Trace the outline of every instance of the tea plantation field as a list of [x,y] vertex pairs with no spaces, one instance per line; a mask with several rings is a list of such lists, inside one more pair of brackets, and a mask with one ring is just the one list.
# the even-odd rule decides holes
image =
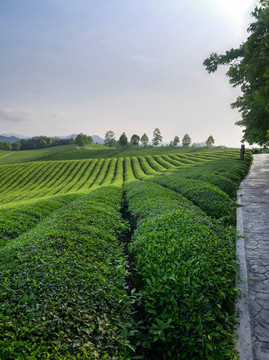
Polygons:
[[18,152],[0,159],[0,359],[213,359],[236,359],[235,340],[235,300],[238,294],[235,282],[237,273],[235,216],[237,188],[248,172],[252,159],[251,153],[247,153],[244,161],[239,160],[240,150],[224,149],[198,149],[155,148],[120,150],[94,146],[90,149],[80,150],[72,146]]

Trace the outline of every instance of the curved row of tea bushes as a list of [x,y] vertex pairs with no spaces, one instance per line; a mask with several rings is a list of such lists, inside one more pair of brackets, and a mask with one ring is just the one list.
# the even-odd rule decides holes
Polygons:
[[20,205],[16,204],[11,206],[10,205],[0,206],[0,247],[5,245],[11,240],[19,236],[25,232],[29,230],[38,224],[38,223],[58,209],[73,201],[80,196],[77,194],[67,194],[69,195],[58,196],[47,199],[38,200],[24,203]]
[[252,158],[250,156],[246,156],[244,161],[236,159],[220,159],[206,162],[202,164],[199,164],[187,167],[183,167],[178,171],[178,175],[185,178],[201,180],[207,182],[220,188],[224,192],[231,198],[236,198],[236,193],[239,185],[248,173]]
[[235,286],[236,269],[235,248],[235,230],[221,226],[219,222],[213,220],[182,196],[171,190],[150,182],[138,181],[124,185],[125,197],[131,217],[136,220],[137,226],[132,238],[129,249],[134,258],[139,280],[138,296],[140,300],[139,305],[143,312],[143,317],[137,324],[136,345],[147,358],[154,359],[211,359],[233,359],[235,354],[234,345],[234,303],[237,293]]
[[0,359],[129,359],[130,346],[127,339],[130,329],[131,300],[127,293],[126,276],[128,275],[127,264],[120,238],[130,227],[122,220],[120,211],[122,196],[122,189],[114,187],[102,187],[76,200],[71,204],[59,210],[30,231],[12,241],[0,250]]
[[221,190],[216,186],[204,181],[184,178],[180,176],[180,172],[176,171],[160,174],[150,178],[149,180],[171,189],[181,194],[190,200],[207,214],[213,218],[219,219],[228,224],[235,224],[236,219],[235,206],[235,202],[230,199],[228,195]]

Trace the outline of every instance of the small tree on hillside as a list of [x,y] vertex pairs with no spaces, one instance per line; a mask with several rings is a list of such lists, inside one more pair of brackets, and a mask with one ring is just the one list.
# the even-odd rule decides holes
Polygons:
[[139,145],[140,138],[137,134],[133,134],[135,135],[132,135],[131,140],[130,139],[131,144],[135,145]]
[[75,139],[76,144],[80,146],[81,147],[82,147],[88,144],[92,144],[93,140],[91,136],[88,136],[82,133],[80,133],[80,135],[79,133]]
[[123,134],[120,136],[119,141],[119,145],[122,146],[126,146],[128,142],[127,136],[126,135],[124,131]]
[[115,133],[114,132],[110,130],[111,131],[106,132],[105,137],[104,145],[110,147],[115,147],[116,145]]
[[189,135],[187,134],[186,133],[182,139],[182,145],[186,147],[190,146],[191,142],[191,139]]
[[206,141],[206,145],[210,147],[215,143],[215,141],[212,135],[210,135]]
[[177,146],[179,144],[180,140],[178,136],[175,136],[173,142],[173,146]]
[[153,137],[152,142],[154,146],[158,146],[159,144],[160,143],[161,143],[163,138],[159,129],[157,128],[155,128],[153,133]]
[[141,142],[143,146],[146,146],[148,144],[149,140],[148,136],[144,133],[141,138]]

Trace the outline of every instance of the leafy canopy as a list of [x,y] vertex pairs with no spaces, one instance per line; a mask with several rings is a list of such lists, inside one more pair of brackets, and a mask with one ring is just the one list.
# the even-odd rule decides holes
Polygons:
[[153,133],[153,137],[152,142],[154,146],[158,146],[162,141],[163,138],[159,129],[157,128],[155,128]]
[[106,132],[105,136],[105,140],[104,145],[110,147],[115,147],[116,145],[115,133],[112,131],[110,130]]
[[88,136],[82,133],[81,133],[77,135],[75,140],[76,144],[78,144],[80,146],[85,146],[87,144],[92,144],[93,140],[91,136]]
[[268,1],[260,1],[260,6],[255,8],[251,15],[256,20],[248,27],[249,37],[238,49],[232,49],[228,51],[223,55],[219,55],[213,52],[203,63],[209,73],[215,72],[219,65],[229,65],[229,69],[226,73],[233,87],[240,86],[242,95],[238,96],[237,100],[231,104],[232,108],[238,108],[243,118],[235,124],[245,127],[242,141],[246,141],[250,144],[256,143],[260,145],[268,145],[269,141],[267,134],[269,127],[269,64],[268,60],[269,56],[269,12]]
[[137,134],[133,134],[130,141],[131,143],[131,144],[135,145],[139,145],[140,139],[140,138]]
[[215,141],[212,135],[210,135],[206,141],[206,145],[210,147],[215,143]]
[[182,139],[182,145],[188,147],[186,146],[190,146],[191,142],[191,139],[189,135],[187,134],[186,133]]
[[141,138],[141,142],[143,146],[146,146],[148,144],[149,140],[148,136],[144,133]]
[[122,146],[126,146],[128,142],[128,139],[125,133],[126,132],[123,132],[119,139],[119,145]]
[[175,136],[173,142],[173,146],[177,146],[179,144],[180,140],[178,136]]

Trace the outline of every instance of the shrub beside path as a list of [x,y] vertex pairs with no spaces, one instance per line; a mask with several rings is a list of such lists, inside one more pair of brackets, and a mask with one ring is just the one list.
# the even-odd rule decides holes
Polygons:
[[242,281],[241,286],[243,294],[239,303],[239,307],[242,312],[240,316],[240,324],[238,332],[239,336],[238,346],[241,360],[269,360],[269,154],[259,154],[254,156],[253,164],[249,173],[245,180],[242,182],[238,191],[238,203],[242,206],[238,208],[237,217],[237,225],[239,232],[244,233],[244,239],[239,240],[237,246],[237,251],[239,256],[241,277]]

